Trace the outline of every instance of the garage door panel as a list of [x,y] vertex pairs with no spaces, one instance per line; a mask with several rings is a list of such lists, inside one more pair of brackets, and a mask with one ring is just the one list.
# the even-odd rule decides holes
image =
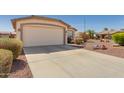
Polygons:
[[36,46],[51,45],[59,45],[65,43],[63,42],[64,38],[64,32],[62,28],[58,27],[47,27],[49,28],[43,27],[27,27],[27,28],[25,27],[23,31],[23,37],[24,45],[25,47]]

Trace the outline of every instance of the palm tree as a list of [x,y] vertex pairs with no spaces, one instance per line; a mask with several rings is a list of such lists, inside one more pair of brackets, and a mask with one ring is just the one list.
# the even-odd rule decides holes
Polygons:
[[95,34],[95,31],[90,29],[85,32],[89,35],[90,39],[93,39]]

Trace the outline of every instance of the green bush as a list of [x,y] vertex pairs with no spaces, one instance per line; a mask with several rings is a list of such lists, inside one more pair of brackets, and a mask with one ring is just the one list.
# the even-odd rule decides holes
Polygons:
[[75,41],[76,44],[82,44],[83,43],[83,39],[81,38],[76,38]]
[[115,43],[117,43],[121,45],[124,45],[124,33],[120,32],[121,33],[116,33],[112,35],[112,39],[113,39]]
[[20,40],[9,38],[0,38],[0,48],[5,49],[11,50],[13,54],[13,58],[15,59],[20,55],[22,51],[22,46],[23,48],[22,43]]
[[13,55],[11,51],[10,50],[0,49],[0,76],[2,77],[10,73],[10,72],[12,65],[13,59]]

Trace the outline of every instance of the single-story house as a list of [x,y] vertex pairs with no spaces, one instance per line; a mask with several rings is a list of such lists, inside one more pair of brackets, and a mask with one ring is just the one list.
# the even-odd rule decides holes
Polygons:
[[116,30],[113,29],[109,30],[104,30],[98,33],[97,35],[102,39],[108,38],[111,39],[113,34],[121,32],[124,32],[124,29]]
[[76,29],[72,27],[68,24],[64,22],[61,20],[56,19],[52,18],[45,17],[41,16],[29,16],[27,17],[15,19],[12,20],[12,24],[14,29],[17,34],[17,38],[23,41],[24,45],[24,47],[40,46],[45,45],[60,45],[67,44],[67,41],[68,33],[72,33],[73,36],[75,34],[73,33],[77,30]]
[[1,31],[0,32],[0,38],[11,38],[9,37],[13,38],[16,37],[16,33],[14,32]]
[[110,30],[104,30],[100,32],[96,35],[100,36],[98,37],[102,39],[108,38],[111,39],[111,35],[117,32],[116,30],[112,29]]

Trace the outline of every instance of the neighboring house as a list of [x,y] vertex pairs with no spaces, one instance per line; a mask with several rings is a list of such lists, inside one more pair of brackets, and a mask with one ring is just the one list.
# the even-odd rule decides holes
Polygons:
[[[67,24],[61,20],[45,17],[37,16],[29,16],[29,17],[14,19],[13,18],[12,23],[16,33],[17,33],[17,38],[18,38],[23,41],[24,45],[24,47],[38,46],[47,45],[60,45],[67,44],[68,31],[69,32],[74,32],[77,30],[75,29],[68,24]],[[73,31],[70,31],[70,29],[73,29]]]
[[123,32],[124,34],[124,29],[119,29],[121,30],[117,31],[114,33],[112,34]]
[[97,35],[102,39],[108,38],[111,39],[112,38],[112,34],[114,34],[120,32],[124,32],[124,29],[116,30],[113,29],[109,30],[104,30],[98,33]]
[[14,32],[6,32],[8,31],[2,32],[0,30],[0,38],[7,38],[11,37],[12,38],[16,37],[16,33]]
[[111,39],[111,35],[117,32],[119,32],[113,29],[110,30],[104,30],[98,33],[97,32],[97,36],[99,36],[99,38],[103,39],[107,38]]

